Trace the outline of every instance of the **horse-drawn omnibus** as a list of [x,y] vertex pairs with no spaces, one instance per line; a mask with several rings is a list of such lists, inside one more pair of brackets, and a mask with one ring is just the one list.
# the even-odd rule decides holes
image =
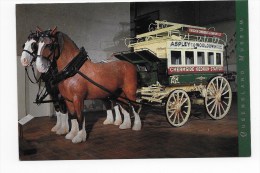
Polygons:
[[187,121],[191,113],[191,105],[196,104],[204,104],[209,115],[214,119],[221,119],[227,115],[231,106],[232,97],[232,93],[230,85],[224,74],[224,50],[227,40],[226,33],[216,32],[214,28],[208,28],[161,21],[156,21],[155,24],[151,24],[149,28],[149,32],[138,35],[134,38],[125,40],[128,47],[134,50],[130,52],[119,52],[114,55],[119,59],[126,60],[136,65],[139,77],[139,88],[137,92],[139,102],[144,103],[144,102],[165,107],[167,119],[171,125],[176,127],[184,125]]

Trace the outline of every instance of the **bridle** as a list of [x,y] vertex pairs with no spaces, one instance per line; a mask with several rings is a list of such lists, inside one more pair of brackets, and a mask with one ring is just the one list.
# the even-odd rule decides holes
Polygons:
[[[51,30],[49,30],[41,32],[39,38],[39,42],[44,42],[45,46],[44,44],[43,48],[48,48],[50,50],[50,54],[47,56],[37,55],[37,57],[41,56],[40,57],[45,59],[50,62],[51,66],[54,66],[52,65],[57,63],[56,62],[60,55],[60,46],[58,42],[57,33],[55,35],[51,35]],[[56,55],[56,50],[58,50],[58,52]]]
[[32,33],[29,35],[27,40],[31,40],[32,39],[36,41],[37,42],[33,42],[31,45],[32,52],[31,52],[28,50],[24,49],[25,45],[24,43],[23,46],[23,51],[26,52],[33,57],[32,61],[31,61],[29,66],[31,66],[33,63],[34,62],[36,61],[37,55],[38,46],[37,43],[39,39],[39,34],[38,32],[34,33],[30,32]]
[[[52,82],[58,72],[57,65],[56,61],[60,55],[60,51],[56,36],[51,35],[51,30],[46,30],[48,31],[43,31],[39,33],[39,38],[38,45],[40,41],[41,42],[44,42],[44,44],[43,48],[49,48],[50,52],[50,53],[48,56],[36,55],[36,58],[40,57],[43,58],[49,62],[50,62],[50,66],[48,68],[47,72],[41,74],[41,78],[45,83],[45,88],[43,88],[40,92],[40,88],[39,86],[38,92],[36,96],[36,100],[35,103],[40,104],[40,103],[57,102],[59,103],[64,100],[63,98],[59,98],[58,95],[54,94],[53,91],[55,92],[57,89],[56,90],[57,85],[53,85]],[[54,100],[44,101],[44,100],[48,94],[50,94],[53,93],[52,95]],[[48,40],[47,45],[44,41]],[[58,54],[56,54],[56,50],[58,50]]]
[[[31,32],[28,37],[27,40],[31,40],[32,39],[36,41],[37,42],[33,42],[31,45],[32,52],[31,52],[28,50],[24,49],[25,45],[24,43],[23,46],[23,52],[25,52],[29,54],[29,55],[33,57],[28,66],[26,67],[25,68],[26,74],[31,83],[34,83],[35,84],[39,82],[41,78],[41,76],[37,79],[34,68],[33,63],[36,61],[37,55],[38,46],[37,43],[39,39],[39,33],[37,32],[35,33]],[[29,75],[27,67],[31,67],[33,73],[34,79],[36,81],[33,81]]]

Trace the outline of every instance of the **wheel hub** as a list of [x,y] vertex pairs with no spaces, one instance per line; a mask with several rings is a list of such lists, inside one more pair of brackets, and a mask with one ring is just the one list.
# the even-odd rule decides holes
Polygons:
[[216,94],[216,100],[219,102],[221,102],[221,95],[222,95],[220,91],[219,90]]
[[178,114],[181,110],[181,106],[180,103],[177,103],[175,109],[176,107],[176,111]]

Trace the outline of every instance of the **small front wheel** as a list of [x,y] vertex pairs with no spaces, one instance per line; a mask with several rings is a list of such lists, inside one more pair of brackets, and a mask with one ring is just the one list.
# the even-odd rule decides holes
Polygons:
[[175,127],[179,127],[185,124],[187,121],[189,117],[191,109],[191,104],[190,99],[187,93],[183,90],[174,90],[169,96],[166,105],[166,116],[170,124]]

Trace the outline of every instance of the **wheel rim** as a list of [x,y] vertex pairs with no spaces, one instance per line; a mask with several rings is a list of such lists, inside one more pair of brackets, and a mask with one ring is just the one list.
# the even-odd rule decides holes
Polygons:
[[232,92],[229,83],[224,77],[219,76],[214,78],[210,81],[210,82],[207,87],[207,93],[205,99],[205,104],[208,114],[214,119],[222,119],[228,112],[231,106],[232,96]]
[[166,115],[168,120],[170,124],[176,127],[178,127],[184,125],[187,121],[189,117],[190,113],[191,107],[190,99],[188,95],[185,91],[181,90],[176,90],[172,92],[168,98],[166,106]]

